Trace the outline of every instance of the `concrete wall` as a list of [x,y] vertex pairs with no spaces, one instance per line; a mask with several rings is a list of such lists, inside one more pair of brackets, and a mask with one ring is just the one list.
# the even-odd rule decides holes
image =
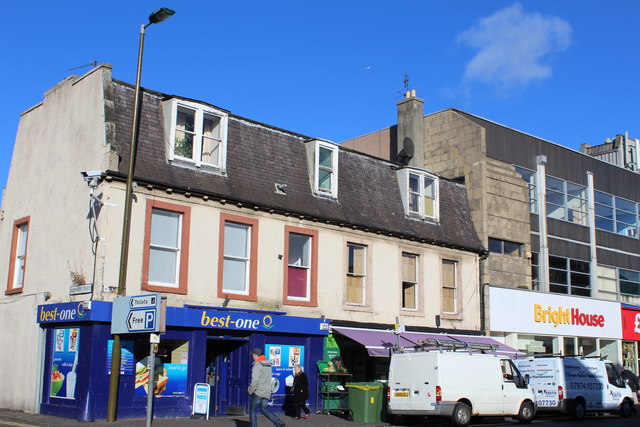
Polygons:
[[40,373],[37,368],[41,355],[38,348],[39,328],[36,323],[36,307],[44,302],[45,291],[52,293],[48,303],[69,301],[70,271],[83,273],[90,282],[93,261],[86,217],[88,212],[89,190],[79,172],[104,168],[110,149],[105,141],[103,89],[103,79],[110,80],[111,72],[110,67],[99,67],[81,78],[72,76],[46,92],[42,102],[21,115],[3,202],[4,217],[0,223],[0,285],[6,289],[13,222],[17,219],[30,216],[24,285],[22,294],[8,295],[0,294],[0,318],[2,322],[0,337],[3,347],[0,363],[0,374],[4,384],[11,384],[11,391],[0,392],[0,407],[36,412],[36,391]]

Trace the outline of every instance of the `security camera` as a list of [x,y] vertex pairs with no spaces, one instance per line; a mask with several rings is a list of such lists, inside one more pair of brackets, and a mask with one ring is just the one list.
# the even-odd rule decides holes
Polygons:
[[99,183],[99,180],[102,174],[102,170],[92,170],[90,171],[82,171],[81,174],[83,178],[87,183],[90,187],[97,187]]

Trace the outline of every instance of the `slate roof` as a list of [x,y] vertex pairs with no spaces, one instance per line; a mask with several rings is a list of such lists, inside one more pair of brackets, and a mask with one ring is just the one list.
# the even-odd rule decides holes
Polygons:
[[[164,122],[161,101],[171,96],[144,90],[134,179],[139,183],[151,183],[158,187],[165,187],[235,203],[240,202],[245,206],[305,217],[311,219],[363,229],[460,249],[477,253],[486,253],[472,223],[465,186],[440,178],[440,224],[405,217],[394,164],[344,148],[339,149],[338,200],[314,196],[309,179],[307,157],[304,141],[311,139],[302,135],[268,126],[229,113],[226,176],[169,164],[165,157]],[[128,164],[134,91],[130,84],[114,80],[112,94],[114,103],[113,114],[116,130],[115,147],[120,156],[118,171],[106,171],[110,175],[126,176]],[[286,184],[286,195],[276,194],[274,183]]]

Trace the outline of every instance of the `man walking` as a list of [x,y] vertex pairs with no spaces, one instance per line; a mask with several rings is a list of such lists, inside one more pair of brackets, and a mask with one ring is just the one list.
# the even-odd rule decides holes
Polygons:
[[276,427],[284,427],[285,423],[272,413],[268,407],[268,401],[271,395],[271,387],[272,371],[271,362],[267,360],[261,349],[257,348],[252,351],[252,356],[254,361],[252,369],[251,380],[248,390],[249,395],[251,396],[250,411],[250,423],[251,427],[257,427],[257,410],[259,406],[261,411]]

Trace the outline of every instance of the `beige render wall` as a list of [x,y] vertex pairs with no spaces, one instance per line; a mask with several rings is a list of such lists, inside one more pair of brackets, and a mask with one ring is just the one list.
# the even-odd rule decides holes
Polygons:
[[[147,198],[191,207],[188,295],[167,294],[170,307],[191,304],[221,306],[224,300],[217,295],[220,213],[227,213],[258,220],[258,302],[231,300],[228,307],[274,310],[284,311],[293,316],[316,317],[354,321],[392,324],[399,315],[407,325],[435,327],[435,314],[441,314],[440,273],[441,258],[457,260],[459,264],[461,316],[450,318],[443,317],[441,328],[479,330],[478,256],[467,252],[413,243],[370,233],[238,207],[229,203],[225,204],[158,190],[150,190],[140,185],[136,194],[137,200],[133,208],[127,287],[127,295],[141,294],[142,258],[144,235],[144,212]],[[318,307],[283,305],[283,279],[286,256],[284,252],[285,225],[318,230]],[[344,303],[347,265],[347,242],[367,245],[368,305],[361,307],[348,305]],[[401,251],[411,252],[420,255],[421,284],[419,291],[420,308],[415,312],[401,309]],[[111,244],[106,247],[104,284],[116,283],[119,258],[119,246]],[[120,209],[113,209],[103,227],[108,242],[119,242],[121,223]],[[120,205],[124,192],[123,185],[113,183],[108,191],[109,201]],[[97,295],[98,298],[110,299],[114,294]]]
[[4,348],[0,357],[0,374],[4,384],[11,384],[11,392],[0,393],[0,407],[36,412],[36,387],[40,373],[37,368],[41,355],[38,348],[39,328],[36,322],[36,305],[44,303],[44,292],[52,293],[48,303],[69,301],[70,269],[91,275],[93,259],[86,217],[88,212],[89,190],[81,175],[81,171],[104,168],[109,147],[105,143],[103,93],[103,79],[110,79],[111,69],[105,66],[93,70],[82,78],[70,77],[45,93],[43,102],[24,113],[20,120],[7,185],[3,199],[4,218],[0,223],[0,287],[6,289],[13,222],[21,217],[30,216],[24,289],[22,294],[8,295],[0,294],[0,315],[3,321],[0,336]]

